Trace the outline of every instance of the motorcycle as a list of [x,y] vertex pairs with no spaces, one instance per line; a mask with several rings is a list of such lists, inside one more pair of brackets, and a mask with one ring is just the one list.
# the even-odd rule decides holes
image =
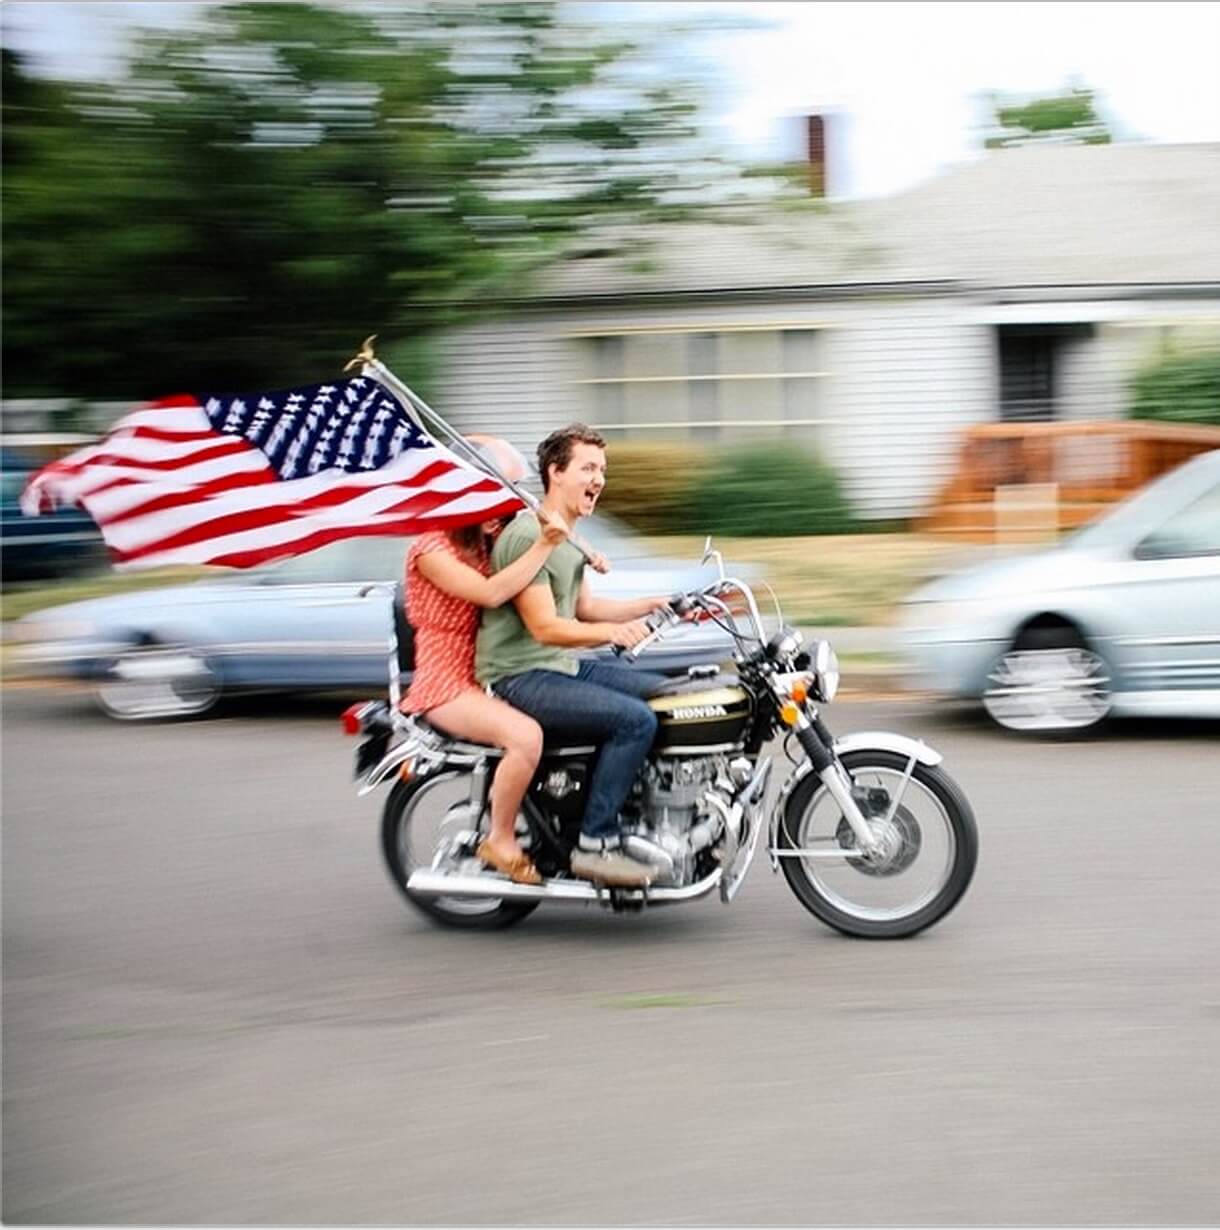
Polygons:
[[[944,918],[964,895],[976,867],[977,825],[964,793],[942,767],[942,755],[921,741],[881,730],[833,737],[818,709],[835,697],[841,671],[829,640],[805,645],[800,631],[783,623],[777,600],[778,630],[768,637],[753,591],[744,581],[729,577],[709,538],[703,561],[716,560],[720,577],[705,588],[677,595],[648,621],[649,637],[620,656],[630,661],[685,619],[711,619],[734,636],[733,672],[710,662],[660,686],[646,701],[658,716],[658,734],[624,808],[624,850],[653,869],[653,883],[646,889],[614,888],[572,876],[568,857],[575,846],[596,746],[546,746],[517,821],[517,836],[544,878],[539,886],[516,883],[480,862],[474,851],[489,827],[489,791],[501,749],[453,738],[399,708],[401,671],[409,668],[409,635],[399,587],[367,586],[363,593],[388,593],[392,606],[388,699],[352,705],[343,715],[344,731],[361,739],[354,766],[361,796],[392,780],[381,826],[382,850],[392,879],[412,905],[439,923],[462,928],[496,928],[520,922],[543,902],[598,904],[620,912],[695,901],[716,892],[727,905],[740,892],[765,826],[772,872],[781,872],[800,904],[829,927],[861,939],[912,936]],[[781,730],[791,769],[765,815],[775,756],[768,745]]]

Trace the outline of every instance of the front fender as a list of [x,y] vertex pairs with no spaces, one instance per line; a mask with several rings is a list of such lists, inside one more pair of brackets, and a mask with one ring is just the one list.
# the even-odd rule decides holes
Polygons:
[[833,751],[838,755],[863,750],[883,750],[914,758],[920,763],[929,766],[935,766],[943,761],[943,756],[924,742],[891,732],[881,731],[863,731],[849,734],[835,740]]
[[[924,742],[888,731],[862,731],[849,734],[835,740],[833,750],[837,758],[851,752],[873,750],[890,751],[931,767],[941,763],[944,756]],[[814,771],[811,763],[805,759],[785,782],[773,808],[770,827],[770,846],[773,851],[776,847],[780,821],[792,793],[801,782]],[[772,854],[772,869],[778,871],[778,862]]]

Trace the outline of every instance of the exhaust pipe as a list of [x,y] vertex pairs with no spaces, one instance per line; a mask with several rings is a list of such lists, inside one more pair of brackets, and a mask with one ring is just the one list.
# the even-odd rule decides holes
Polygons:
[[[565,879],[551,879],[538,886],[517,883],[488,875],[462,875],[419,868],[408,877],[406,889],[410,894],[428,898],[451,896],[490,898],[514,901],[544,901],[609,904],[609,888],[592,883]],[[646,889],[615,889],[624,899],[654,905],[676,903],[695,900],[714,891],[720,883],[723,869],[717,868],[704,879],[685,887],[660,887]]]

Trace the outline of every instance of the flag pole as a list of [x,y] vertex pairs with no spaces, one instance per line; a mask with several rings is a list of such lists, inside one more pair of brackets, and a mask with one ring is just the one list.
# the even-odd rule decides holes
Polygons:
[[[343,368],[345,373],[360,364],[362,373],[382,384],[397,398],[420,428],[427,433],[430,429],[423,416],[442,428],[448,437],[447,445],[461,452],[464,458],[484,472],[497,479],[535,513],[541,509],[541,502],[532,494],[507,477],[491,459],[478,452],[416,393],[391,371],[375,354],[373,347],[376,334],[366,338],[359,351]],[[571,531],[568,539],[591,563],[594,552]]]

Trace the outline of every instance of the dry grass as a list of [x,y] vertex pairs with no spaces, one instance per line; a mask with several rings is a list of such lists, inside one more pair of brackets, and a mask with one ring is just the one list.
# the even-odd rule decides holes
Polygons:
[[[960,548],[947,547],[944,541],[930,536],[897,533],[785,538],[719,539],[715,545],[722,551],[729,571],[734,563],[755,564],[777,593],[788,622],[826,626],[882,626],[891,622],[894,606],[906,594],[930,577],[955,565]],[[704,542],[701,537],[650,537],[646,541],[659,552],[676,558],[698,559]]]
[[94,598],[181,583],[209,575],[206,569],[179,568],[126,573],[105,571],[55,579],[6,582],[0,604],[3,621],[16,620],[27,614],[47,607]]
[[[962,550],[930,536],[891,533],[816,537],[720,539],[716,543],[728,563],[755,564],[777,592],[788,621],[825,626],[879,626],[889,623],[895,603],[928,577],[961,562]],[[205,569],[177,569],[151,573],[124,574],[109,572],[52,581],[7,584],[3,594],[3,620],[11,620],[46,606],[178,582],[209,574]],[[704,545],[702,536],[649,536],[642,541],[658,553],[681,559],[698,559]]]

